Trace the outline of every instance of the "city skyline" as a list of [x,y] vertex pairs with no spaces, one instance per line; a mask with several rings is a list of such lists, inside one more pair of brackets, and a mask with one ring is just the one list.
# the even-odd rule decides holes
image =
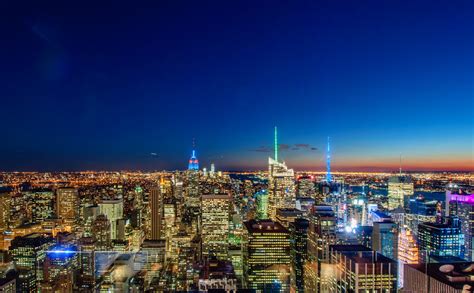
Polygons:
[[0,171],[156,170],[187,170],[194,137],[200,166],[209,168],[213,162],[218,170],[266,170],[268,156],[272,155],[273,127],[278,126],[281,158],[291,169],[325,171],[326,139],[331,136],[331,167],[333,171],[398,171],[400,154],[404,171],[473,171],[473,119],[468,110],[473,109],[474,45],[471,12],[474,8],[472,1],[441,2],[382,3],[378,1],[333,3],[321,1],[292,3],[254,2],[225,3],[212,1],[201,3],[158,2],[131,8],[127,5],[98,3],[93,6],[58,3],[5,3],[2,18],[9,24],[0,29],[8,40],[0,51],[5,58],[0,77],[4,119],[8,123],[3,132],[6,142],[0,145]]

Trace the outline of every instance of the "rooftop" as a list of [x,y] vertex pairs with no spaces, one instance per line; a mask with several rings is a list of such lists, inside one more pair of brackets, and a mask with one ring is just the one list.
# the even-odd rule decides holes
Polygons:
[[474,262],[454,262],[449,264],[443,263],[413,264],[409,264],[408,266],[411,267],[432,277],[439,281],[457,289],[463,289],[464,285],[469,285],[474,288]]
[[248,231],[252,233],[288,233],[288,230],[278,222],[275,222],[271,220],[257,220],[253,219],[248,221],[244,222],[244,224]]
[[391,263],[395,264],[396,262],[391,259],[386,257],[381,254],[370,249],[365,246],[356,244],[358,245],[330,245],[329,249],[332,253],[332,251],[336,251],[341,254],[352,260],[356,263]]
[[412,183],[412,181],[411,177],[402,175],[397,175],[389,178],[388,182],[391,183]]

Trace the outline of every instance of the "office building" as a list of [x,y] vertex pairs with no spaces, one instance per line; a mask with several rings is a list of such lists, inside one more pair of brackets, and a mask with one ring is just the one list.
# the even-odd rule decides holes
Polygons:
[[0,193],[0,231],[3,231],[9,228],[10,217],[11,213],[11,197],[9,193],[7,192],[3,192],[5,193]]
[[305,219],[300,218],[289,224],[289,228],[291,243],[291,256],[292,272],[292,276],[291,280],[293,281],[291,285],[293,289],[297,292],[304,292],[304,265],[308,258],[308,237],[309,221]]
[[403,277],[404,269],[405,264],[417,264],[419,260],[419,253],[417,244],[415,239],[412,233],[409,229],[405,228],[400,230],[398,241],[398,264],[399,272],[398,277],[399,287],[403,289],[403,283],[404,275]]
[[110,222],[111,240],[118,239],[119,232],[118,229],[118,220],[123,218],[123,199],[115,199],[113,200],[103,200],[98,204],[99,208],[99,213],[107,216],[107,218]]
[[275,220],[276,218],[276,212],[278,208],[294,208],[295,206],[296,195],[295,186],[294,170],[288,168],[284,162],[278,162],[278,149],[279,147],[277,139],[277,129],[275,126],[274,153],[274,158],[268,158],[269,171],[268,172],[268,178],[269,210],[268,215],[270,219]]
[[79,199],[78,190],[74,188],[60,188],[56,190],[56,213],[59,219],[62,219],[66,224],[70,225],[74,224],[78,216],[79,212]]
[[462,233],[460,221],[457,217],[450,217],[443,223],[423,223],[419,224],[418,231],[419,257],[420,263],[431,262],[430,258],[440,256],[449,256],[463,258],[464,256],[464,236]]
[[308,251],[310,258],[324,262],[329,261],[329,246],[337,243],[336,242],[337,218],[331,206],[327,205],[318,205],[313,207],[313,210],[309,217],[308,246]]
[[464,293],[473,292],[474,285],[473,274],[474,262],[452,262],[450,263],[439,263],[417,264],[408,264],[404,266],[403,292],[430,293]]
[[471,261],[474,260],[474,256],[473,252],[474,246],[473,247],[474,239],[474,194],[470,194],[462,191],[462,190],[455,192],[448,190],[446,193],[446,202],[447,206],[446,211],[447,215],[458,216],[460,221],[462,234],[464,234],[465,248],[465,258]]
[[330,279],[330,288],[327,292],[396,292],[397,288],[397,262],[361,245],[330,245],[330,259],[331,263],[334,267],[334,272]]
[[162,194],[158,186],[155,186],[150,189],[150,197],[149,201],[150,207],[150,235],[150,240],[157,240],[161,239],[162,225],[162,213],[163,209],[162,204]]
[[267,190],[264,190],[260,191],[255,194],[256,206],[256,218],[261,220],[266,219],[268,219],[268,192]]
[[413,195],[414,191],[414,185],[410,176],[404,176],[400,175],[390,177],[388,183],[388,204],[387,208],[390,210],[393,210],[399,207],[403,207],[406,210],[408,210],[409,197]]
[[[54,198],[54,194],[53,190],[47,189],[36,189],[28,192],[28,204],[31,210],[31,218],[32,222],[41,222],[47,219],[55,218]],[[69,204],[67,201],[65,205]]]
[[294,173],[293,169],[288,169],[285,163],[281,163],[269,157],[269,173],[268,182],[269,204],[269,217],[272,219],[276,219],[276,213],[277,209],[282,208],[294,208],[296,198],[295,194]]
[[46,253],[50,247],[54,244],[54,239],[50,237],[46,237],[40,234],[30,234],[28,235],[14,238],[9,249],[10,254],[15,265],[19,272],[19,277],[17,287],[21,292],[27,292],[36,291],[40,282],[44,280],[43,265],[46,257]]
[[95,219],[92,224],[92,233],[93,240],[95,244],[95,249],[98,251],[107,251],[112,248],[111,235],[111,225],[106,215],[100,214]]
[[290,240],[288,230],[279,223],[269,220],[251,220],[244,223],[245,228],[242,243],[244,270],[244,276],[245,286],[249,289],[264,291],[279,290],[283,292],[288,291],[290,287],[290,272],[291,268],[290,249]]
[[398,225],[391,221],[386,221],[382,222],[373,222],[372,245],[372,249],[393,260],[397,260],[398,248]]
[[316,194],[315,184],[313,176],[301,176],[297,178],[297,196],[300,197],[305,197],[314,198]]
[[202,253],[203,257],[208,256],[214,256],[221,260],[226,260],[228,247],[229,225],[230,216],[229,216],[231,205],[231,198],[229,194],[206,194],[201,196],[201,217],[202,221],[201,225],[202,229]]
[[304,212],[295,208],[278,208],[276,212],[276,220],[281,223],[284,227],[288,228],[289,224],[293,222],[298,218],[299,218],[303,217],[304,213]]

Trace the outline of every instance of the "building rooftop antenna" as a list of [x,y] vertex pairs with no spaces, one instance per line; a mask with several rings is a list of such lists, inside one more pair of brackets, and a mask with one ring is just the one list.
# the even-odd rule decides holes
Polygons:
[[402,156],[400,152],[399,163],[399,174],[401,177],[402,173]]

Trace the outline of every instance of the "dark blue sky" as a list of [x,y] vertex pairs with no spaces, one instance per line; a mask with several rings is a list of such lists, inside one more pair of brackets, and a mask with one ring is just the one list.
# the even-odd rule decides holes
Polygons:
[[474,1],[325,1],[124,1],[74,1],[5,1],[1,3],[0,90],[2,113],[2,142],[0,146],[0,170],[184,169],[195,137],[200,164],[207,166],[214,161],[218,169],[264,169],[271,144],[274,124],[279,127],[282,146],[281,156],[292,167],[299,169],[322,169],[326,137],[331,135],[335,170],[396,170],[401,152],[406,169],[473,169],[474,25]]

